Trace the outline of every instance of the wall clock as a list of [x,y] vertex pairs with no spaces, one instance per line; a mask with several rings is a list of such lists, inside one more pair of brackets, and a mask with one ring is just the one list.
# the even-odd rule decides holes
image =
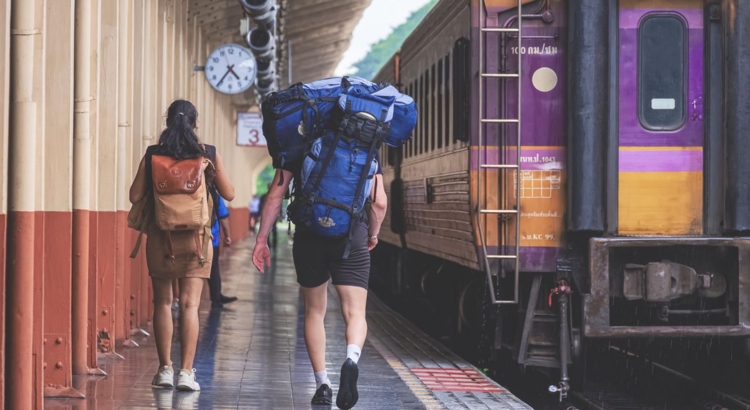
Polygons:
[[207,79],[212,88],[219,92],[226,94],[238,94],[247,90],[254,84],[257,72],[257,64],[255,58],[249,50],[239,45],[230,43],[219,46],[210,54],[206,62],[204,70]]

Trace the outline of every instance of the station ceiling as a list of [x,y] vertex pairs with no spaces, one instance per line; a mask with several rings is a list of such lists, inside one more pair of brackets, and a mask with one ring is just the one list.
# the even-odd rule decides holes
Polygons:
[[[283,10],[277,15],[278,35],[283,38],[283,44],[276,44],[282,51],[279,70],[281,78],[280,89],[289,85],[289,68],[291,68],[291,83],[306,82],[331,76],[342,58],[344,52],[348,49],[354,29],[372,0],[277,0]],[[237,0],[189,0],[190,19],[194,19],[212,46],[232,42],[246,46],[245,41],[240,34],[240,22],[245,13]]]

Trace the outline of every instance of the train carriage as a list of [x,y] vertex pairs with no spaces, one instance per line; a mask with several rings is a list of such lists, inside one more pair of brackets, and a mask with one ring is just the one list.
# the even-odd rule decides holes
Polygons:
[[[750,157],[750,78],[747,69],[750,58],[750,3],[739,0],[441,0],[374,79],[394,83],[417,101],[420,116],[411,141],[400,149],[383,147],[384,176],[391,201],[380,238],[388,245],[377,251],[374,261],[391,292],[399,294],[421,293],[447,313],[455,332],[471,329],[492,334],[494,349],[508,348],[518,364],[561,369],[561,390],[567,390],[567,365],[581,359],[582,340],[629,338],[732,337],[745,341],[750,334]],[[473,317],[491,310],[492,324]]]

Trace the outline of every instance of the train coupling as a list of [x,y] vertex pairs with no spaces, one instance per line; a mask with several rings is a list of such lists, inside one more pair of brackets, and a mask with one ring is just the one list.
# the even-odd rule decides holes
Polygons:
[[623,296],[628,300],[644,300],[650,302],[667,302],[671,300],[695,294],[709,298],[716,298],[722,296],[726,291],[727,285],[726,280],[721,274],[699,274],[692,267],[669,261],[649,263],[645,265],[629,263],[625,265],[623,279]]

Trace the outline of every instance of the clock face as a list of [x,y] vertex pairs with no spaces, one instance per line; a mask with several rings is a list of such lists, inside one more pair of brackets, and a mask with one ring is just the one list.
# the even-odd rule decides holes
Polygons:
[[216,48],[209,56],[205,65],[205,75],[210,85],[216,90],[225,94],[238,94],[250,88],[254,83],[257,72],[257,66],[255,58],[249,50],[241,46],[234,44],[226,44]]

